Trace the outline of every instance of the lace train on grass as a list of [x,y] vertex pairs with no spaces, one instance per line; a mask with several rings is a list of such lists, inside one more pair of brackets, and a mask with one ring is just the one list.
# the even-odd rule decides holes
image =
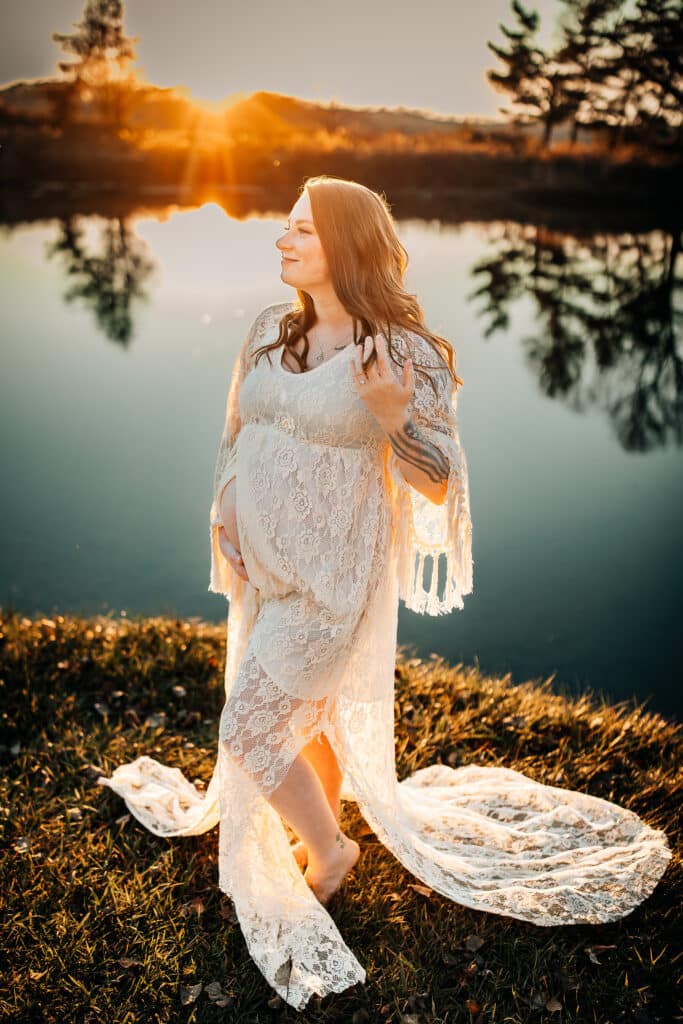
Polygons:
[[[290,304],[277,304],[264,310],[250,327],[232,377],[217,460],[210,517],[211,551],[210,589],[228,597],[225,702],[218,730],[216,762],[206,794],[198,791],[180,772],[144,755],[97,780],[122,796],[132,814],[151,832],[166,837],[203,833],[218,824],[218,885],[232,899],[250,954],[266,980],[293,1008],[302,1009],[314,993],[324,996],[366,980],[365,968],[306,883],[291,850],[284,822],[267,800],[305,744],[320,731],[325,732],[343,771],[342,800],[353,801],[376,835],[408,872],[443,896],[467,907],[543,925],[607,922],[628,915],[655,888],[672,854],[665,836],[626,808],[587,794],[544,785],[515,771],[499,767],[428,765],[399,783],[395,765],[394,680],[399,597],[413,610],[437,615],[462,606],[462,597],[472,590],[471,528],[466,460],[459,442],[450,377],[436,370],[437,395],[417,375],[412,416],[450,460],[447,502],[436,507],[406,483],[383,434],[352,387],[347,350],[303,376],[290,373],[265,359],[251,366],[252,348],[277,334],[278,321]],[[219,496],[231,473],[237,477],[237,523],[248,583],[234,572],[218,547]],[[425,343],[413,334],[403,337],[404,351],[428,363]],[[443,555],[446,570],[441,597],[435,568]],[[432,579],[426,585],[421,576],[427,557],[432,561]]]

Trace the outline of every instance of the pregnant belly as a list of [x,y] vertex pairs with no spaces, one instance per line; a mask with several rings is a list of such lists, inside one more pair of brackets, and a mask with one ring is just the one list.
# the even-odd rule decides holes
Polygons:
[[219,508],[219,514],[226,534],[230,542],[238,546],[238,533],[236,511],[236,503],[235,490],[236,482],[234,478],[224,487],[220,497]]
[[249,578],[264,597],[306,590],[313,599],[329,608],[334,615],[345,616],[362,604],[377,549],[378,529],[386,524],[380,473],[363,452],[302,444],[293,438],[285,451],[278,449],[274,458],[272,441],[267,444],[261,436],[253,436],[253,444],[241,444],[236,495],[237,525],[242,555]]

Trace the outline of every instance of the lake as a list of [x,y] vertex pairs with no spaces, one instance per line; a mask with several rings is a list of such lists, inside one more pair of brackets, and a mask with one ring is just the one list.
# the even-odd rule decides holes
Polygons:
[[[680,717],[681,511],[683,507],[680,286],[674,287],[680,257],[672,236],[660,231],[599,233],[578,238],[536,225],[507,221],[450,223],[418,218],[398,220],[399,234],[410,255],[406,287],[420,298],[429,326],[454,344],[460,377],[459,424],[469,467],[473,525],[474,589],[463,610],[431,619],[400,608],[398,640],[424,658],[436,651],[449,662],[477,663],[484,673],[509,674],[515,683],[554,675],[553,687],[581,693],[587,686],[618,701],[633,696],[669,717]],[[96,216],[38,220],[6,228],[0,241],[2,318],[1,451],[3,525],[0,540],[0,601],[31,615],[60,613],[195,616],[219,623],[229,608],[223,596],[209,593],[209,513],[213,469],[231,370],[246,328],[263,305],[296,297],[281,280],[277,240],[286,211],[232,220],[216,202],[194,209],[163,209],[123,221]]]

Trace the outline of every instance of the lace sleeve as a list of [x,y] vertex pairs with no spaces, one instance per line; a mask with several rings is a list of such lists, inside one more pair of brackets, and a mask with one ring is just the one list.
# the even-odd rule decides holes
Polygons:
[[[435,368],[427,371],[435,386],[436,394],[424,374],[414,372],[414,393],[409,406],[410,415],[446,457],[450,466],[446,499],[442,505],[437,505],[414,488],[403,477],[397,456],[389,445],[387,457],[391,495],[398,546],[399,598],[414,612],[440,616],[464,605],[463,596],[473,591],[472,570],[470,497],[466,457],[460,442],[456,413],[457,387],[433,348],[419,336],[411,332],[408,339],[397,335],[394,346],[403,357],[410,356],[417,363]],[[445,557],[445,574],[444,593],[439,597],[440,555]],[[425,561],[429,555],[431,562],[430,583],[424,584]]]
[[237,360],[233,368],[227,398],[223,429],[215,461],[210,519],[211,566],[210,571],[209,591],[225,594],[230,601],[235,585],[242,580],[227,561],[218,544],[218,533],[222,525],[219,509],[222,491],[236,474],[237,443],[241,425],[239,406],[239,395],[242,384],[250,368],[249,364],[250,354],[265,312],[261,312],[252,323],[246,334]]

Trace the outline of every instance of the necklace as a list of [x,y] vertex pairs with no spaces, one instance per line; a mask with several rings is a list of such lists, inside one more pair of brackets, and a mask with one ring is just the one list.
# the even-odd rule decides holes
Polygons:
[[[312,362],[317,365],[319,365],[327,360],[330,355],[330,350],[320,351],[312,358]],[[332,346],[335,352],[343,350],[349,343]],[[310,337],[308,333],[306,337]],[[354,343],[352,339],[350,343]]]

